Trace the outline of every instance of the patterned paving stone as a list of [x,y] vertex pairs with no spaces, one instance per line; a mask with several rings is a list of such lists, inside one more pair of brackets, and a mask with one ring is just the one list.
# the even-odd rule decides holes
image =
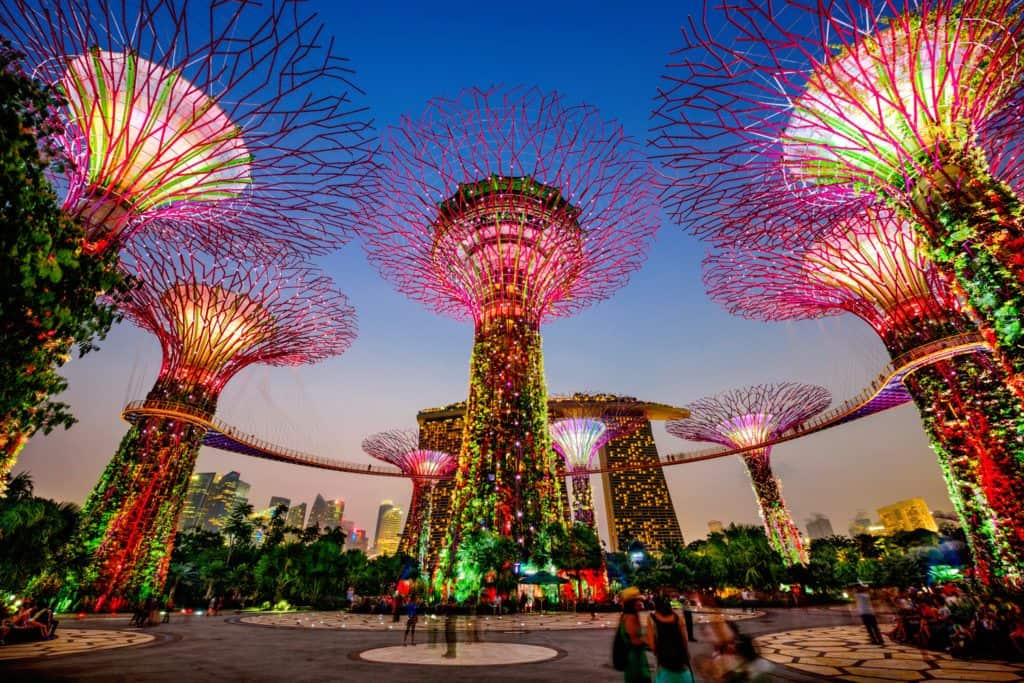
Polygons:
[[455,657],[445,657],[446,649],[442,643],[435,647],[421,645],[413,647],[394,646],[368,650],[358,653],[359,658],[364,660],[389,664],[398,664],[440,666],[494,666],[540,662],[556,658],[559,654],[558,650],[540,646],[511,643],[459,643],[455,651]]
[[146,644],[156,640],[153,635],[135,631],[123,631],[61,628],[57,632],[58,637],[53,640],[0,646],[0,660],[7,660],[65,655]]
[[1024,681],[1024,664],[1005,662],[956,660],[943,653],[922,650],[889,642],[883,647],[868,644],[864,628],[857,626],[838,626],[788,631],[766,635],[757,639],[758,645],[764,649],[766,659],[783,666],[840,680],[862,683],[880,683],[886,681],[927,681],[931,682],[952,681]]

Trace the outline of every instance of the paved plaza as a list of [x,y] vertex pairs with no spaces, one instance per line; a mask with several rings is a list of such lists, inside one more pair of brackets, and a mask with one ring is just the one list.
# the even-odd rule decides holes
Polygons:
[[[402,629],[376,616],[311,613],[174,617],[171,623],[148,629],[129,629],[127,616],[74,620],[57,640],[44,643],[0,647],[0,679],[4,681],[340,681],[393,680],[407,682],[430,681],[578,681],[612,683],[623,679],[609,664],[613,623],[606,616],[588,628],[589,615],[538,615],[483,619],[477,643],[461,619],[454,658],[445,658],[444,628],[423,623],[415,648],[402,646]],[[1024,680],[1024,666],[999,663],[957,661],[940,654],[889,644],[884,648],[870,647],[850,614],[825,609],[763,611],[740,622],[741,630],[757,637],[766,658],[774,664],[773,679],[780,681],[1011,681]],[[706,630],[699,625],[692,652],[695,659],[710,655]]]
[[780,632],[760,637],[758,641],[763,657],[775,663],[836,680],[875,683],[882,681],[1024,681],[1024,664],[1013,665],[1005,663],[955,659],[944,653],[927,651],[888,642],[884,648],[868,644],[864,628],[859,626],[838,626]]
[[[460,632],[472,626],[485,633],[519,633],[529,631],[550,630],[610,629],[616,626],[619,618],[617,613],[598,612],[593,619],[590,614],[585,613],[538,613],[497,616],[485,614],[472,618],[465,616],[458,617]],[[273,627],[345,629],[377,631],[404,631],[405,619],[395,623],[391,615],[355,614],[344,612],[285,612],[281,613],[266,613],[239,617],[238,621],[245,624]],[[695,623],[707,624],[718,615],[732,621],[753,619],[766,613],[734,609],[712,609],[694,612]],[[432,615],[422,615],[419,628],[422,633],[439,627],[443,619]]]

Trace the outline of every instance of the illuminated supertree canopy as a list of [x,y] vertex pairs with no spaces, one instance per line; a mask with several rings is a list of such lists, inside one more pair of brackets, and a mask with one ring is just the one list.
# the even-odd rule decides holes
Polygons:
[[547,319],[567,315],[611,295],[641,263],[658,223],[651,168],[618,124],[603,120],[594,107],[567,105],[559,95],[520,89],[464,89],[453,99],[433,99],[419,118],[407,117],[384,134],[381,191],[364,204],[369,257],[402,292],[440,312],[476,323],[468,404],[453,503],[455,518],[440,576],[450,578],[460,537],[481,528],[518,540],[527,556],[537,529],[559,518],[555,464],[550,442],[539,325]]
[[[949,336],[976,330],[974,323],[960,311],[955,298],[918,248],[913,228],[890,209],[875,207],[834,222],[832,230],[803,246],[722,248],[705,262],[705,283],[712,298],[737,315],[762,321],[812,318],[849,312],[863,319],[876,330],[894,359],[914,349],[922,349]],[[904,382],[918,407],[976,561],[978,577],[1015,585],[1021,580],[1024,480],[1017,444],[1024,436],[1024,410],[1006,384],[1006,373],[985,354],[967,354],[939,361],[911,373]]]
[[344,61],[332,53],[333,46],[318,20],[294,0],[273,0],[268,6],[222,0],[196,4],[185,0],[74,0],[54,3],[13,0],[0,8],[0,29],[26,56],[35,76],[59,87],[66,100],[59,113],[64,122],[65,176],[55,181],[66,188],[65,208],[84,221],[91,249],[104,249],[153,220],[171,218],[208,238],[212,245],[237,236],[237,247],[291,247],[307,253],[337,246],[352,226],[352,195],[372,188],[370,154],[374,141],[364,107],[353,102],[354,87]]
[[[969,305],[1009,373],[1012,389],[1024,397],[1024,276],[1022,206],[1013,186],[1021,171],[1018,156],[1024,77],[1024,14],[1015,0],[921,0],[911,3],[871,0],[832,0],[811,5],[798,0],[769,3],[736,0],[711,11],[724,18],[724,28],[710,35],[706,27],[723,22],[692,23],[667,77],[657,114],[654,147],[675,178],[664,190],[670,212],[698,232],[725,244],[744,234],[752,218],[769,219],[778,203],[796,195],[809,207],[836,206],[857,207],[880,198],[912,221],[923,248],[949,286]],[[796,221],[771,223],[775,239],[799,236],[815,228],[814,221],[797,217]]]
[[363,440],[362,447],[365,452],[375,458],[394,465],[410,476],[413,483],[413,491],[399,549],[403,552],[417,556],[422,564],[429,534],[431,512],[430,507],[432,499],[431,490],[439,478],[450,476],[458,465],[455,456],[445,452],[419,448],[419,430],[392,430],[375,434]]
[[599,419],[588,417],[568,417],[550,422],[550,431],[553,448],[564,460],[572,482],[573,502],[573,520],[595,527],[592,490],[588,472],[593,466],[594,460],[601,448],[610,441],[639,427],[642,422],[642,418],[619,416]]
[[[749,447],[769,441],[825,409],[831,401],[831,393],[823,387],[792,382],[762,384],[723,392],[717,395],[700,399],[687,406],[692,416],[666,423],[668,433],[683,439],[716,443],[731,447]],[[769,542],[787,564],[808,563],[808,554],[782,497],[781,484],[773,475],[770,463],[771,446],[749,450],[741,456],[750,474]]]
[[[330,279],[297,261],[254,265],[219,253],[215,258],[185,245],[138,236],[126,246],[125,266],[135,285],[121,305],[127,318],[157,337],[163,351],[163,364],[146,404],[158,411],[165,406],[206,418],[213,416],[218,396],[227,381],[243,368],[253,364],[295,365],[312,363],[345,352],[356,334],[354,312]],[[83,507],[80,542],[93,558],[74,591],[97,598],[96,608],[159,593],[163,585],[183,498],[206,428],[202,425],[156,414],[139,419],[130,429]]]

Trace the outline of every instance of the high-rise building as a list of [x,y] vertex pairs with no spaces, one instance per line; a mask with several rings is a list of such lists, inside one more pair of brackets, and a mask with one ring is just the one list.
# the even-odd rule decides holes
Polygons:
[[191,475],[185,496],[183,508],[178,520],[177,527],[179,531],[198,529],[203,528],[205,520],[205,511],[212,486],[217,477],[216,473],[208,472],[206,473],[195,473]]
[[937,525],[942,526],[951,526],[955,528],[962,528],[962,522],[961,522],[958,514],[954,511],[945,511],[933,510],[932,515]]
[[[662,469],[654,468],[619,472],[603,475],[612,551],[637,539],[650,550],[658,550],[669,542],[682,543],[683,539]],[[592,396],[576,394],[569,397],[550,397],[549,414],[552,419],[569,416],[603,416],[611,412],[619,419],[626,419],[632,410],[645,422],[640,429],[612,440],[601,449],[600,462],[602,466],[629,467],[658,461],[658,455],[649,421],[683,417],[686,413],[674,407],[605,394]],[[461,402],[442,407],[423,410],[418,415],[421,448],[437,450],[458,454],[461,449],[465,403]],[[431,505],[430,534],[425,566],[433,567],[450,525],[453,479],[440,481],[434,488],[432,496],[423,496],[423,505]],[[559,480],[564,519],[570,520],[566,482],[563,475]],[[407,547],[407,534],[403,533],[399,550],[414,555],[418,551]],[[416,518],[411,510],[406,518]]]
[[724,534],[725,530],[723,523],[719,520],[711,520],[707,522],[708,534]]
[[913,531],[917,529],[924,529],[938,533],[938,527],[924,499],[920,498],[913,498],[904,500],[879,508],[878,513],[888,535],[903,531]]
[[307,503],[301,503],[289,508],[286,519],[286,526],[303,530],[306,526],[305,521],[307,507]]
[[218,477],[211,489],[211,494],[208,498],[205,514],[206,518],[204,528],[211,531],[222,531],[236,505],[246,503],[251,485],[241,480],[239,472],[233,471]]
[[178,526],[179,530],[200,529],[207,531],[221,531],[236,504],[247,502],[250,485],[240,479],[240,473],[232,471],[226,474],[206,473],[196,473],[191,476],[185,499],[185,505],[179,519]]
[[860,535],[871,534],[872,523],[870,518],[864,510],[858,510],[855,515],[848,528],[850,537],[855,537]]
[[[601,395],[597,397],[581,397],[587,399],[597,399],[617,404],[620,419],[644,419],[640,428],[622,435],[606,443],[599,453],[601,468],[624,468],[603,474],[605,507],[611,552],[623,550],[633,541],[639,541],[649,550],[658,551],[670,543],[683,544],[683,537],[663,470],[659,467],[636,469],[630,468],[660,462],[650,420],[686,416],[685,412],[668,406],[642,402],[632,398]],[[636,417],[628,417],[635,410]]]
[[369,540],[366,531],[353,525],[351,530],[346,535],[347,540],[345,546],[346,550],[360,550],[365,553],[368,552],[368,546]]
[[322,529],[342,526],[342,522],[345,504],[343,499],[329,500],[318,494],[310,510],[307,526],[318,526]]
[[374,540],[374,550],[377,555],[392,555],[397,553],[402,532],[402,508],[393,505],[392,501],[382,501],[379,509]]
[[277,496],[271,496],[268,506],[269,509],[274,509],[280,505],[284,505],[286,508],[290,508],[291,502],[289,498]]
[[828,537],[834,535],[834,532],[830,520],[824,515],[820,513],[815,513],[806,523],[808,537],[812,540],[816,540]]

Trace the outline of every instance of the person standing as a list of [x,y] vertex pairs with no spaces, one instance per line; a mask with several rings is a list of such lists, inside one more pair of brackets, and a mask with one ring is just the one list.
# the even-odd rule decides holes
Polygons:
[[418,620],[418,599],[411,598],[405,606],[405,612],[407,616],[407,620],[405,632],[402,645],[406,645],[411,636],[412,645],[415,646],[415,631]]
[[405,604],[403,596],[400,594],[396,593],[393,599],[392,607],[393,623],[398,623],[403,612],[405,612]]
[[884,646],[884,641],[877,623],[877,619],[872,606],[870,595],[867,588],[864,584],[858,584],[856,590],[855,598],[857,611],[867,631],[872,644],[877,645]]
[[655,683],[693,683],[694,679],[690,665],[690,660],[685,622],[672,610],[670,602],[664,598],[658,598],[655,603],[655,611],[649,617],[648,629],[646,634],[648,647],[655,653],[658,666]]
[[450,598],[445,609],[445,635],[446,651],[443,656],[446,658],[456,658],[457,639],[456,622],[456,602],[454,598]]
[[640,619],[640,613],[643,608],[643,598],[639,590],[635,587],[628,587],[619,594],[622,604],[622,614],[615,638],[623,639],[627,647],[625,666],[623,669],[624,683],[649,683],[651,679],[646,654],[647,643],[644,636]]

